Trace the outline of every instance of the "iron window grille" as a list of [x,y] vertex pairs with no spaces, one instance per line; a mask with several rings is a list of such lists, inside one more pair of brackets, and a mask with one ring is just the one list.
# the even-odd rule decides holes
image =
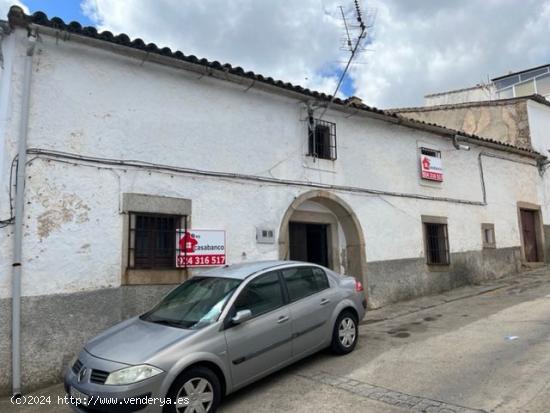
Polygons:
[[135,269],[172,269],[176,268],[176,261],[180,252],[178,238],[180,229],[187,230],[187,217],[175,215],[140,213],[130,213],[129,217],[128,268]]
[[336,160],[337,156],[336,127],[335,123],[309,117],[308,128],[308,155],[321,159]]
[[429,223],[424,223],[426,243],[426,256],[428,265],[450,265],[450,259],[448,237],[447,224]]

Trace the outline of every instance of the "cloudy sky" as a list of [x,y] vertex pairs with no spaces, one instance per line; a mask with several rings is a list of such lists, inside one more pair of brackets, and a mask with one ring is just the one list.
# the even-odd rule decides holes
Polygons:
[[[362,0],[361,5],[373,26],[369,31],[364,50],[357,58],[344,82],[342,94],[360,96],[368,104],[384,108],[421,104],[426,93],[470,86],[508,72],[550,63],[550,0]],[[10,4],[22,2],[31,12],[39,10],[46,12],[49,17],[60,16],[66,21],[75,20],[117,33],[123,32],[129,35],[198,56],[229,63],[270,76],[326,92],[332,93],[349,53],[341,50],[341,41],[345,36],[339,6],[343,7],[349,17],[353,16],[353,0],[50,0],[0,0],[0,14],[5,16]]]

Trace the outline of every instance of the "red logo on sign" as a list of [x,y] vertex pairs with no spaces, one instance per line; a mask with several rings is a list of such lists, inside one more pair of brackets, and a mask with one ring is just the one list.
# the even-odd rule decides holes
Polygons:
[[191,234],[189,232],[185,232],[183,236],[180,240],[179,243],[180,251],[186,253],[194,253],[195,251],[196,246],[198,243],[197,239]]
[[422,163],[423,169],[428,170],[430,169],[430,160],[428,158],[424,157],[422,161]]

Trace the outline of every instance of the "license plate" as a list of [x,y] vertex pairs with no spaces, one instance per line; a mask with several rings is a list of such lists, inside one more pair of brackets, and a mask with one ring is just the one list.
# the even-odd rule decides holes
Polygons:
[[71,386],[70,389],[70,394],[73,399],[75,399],[74,402],[76,405],[81,404],[85,406],[87,406],[88,402],[88,398],[89,396],[84,393],[83,393]]

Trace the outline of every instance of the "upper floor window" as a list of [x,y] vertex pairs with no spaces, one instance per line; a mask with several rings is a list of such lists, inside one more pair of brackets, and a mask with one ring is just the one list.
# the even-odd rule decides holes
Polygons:
[[183,223],[184,217],[173,215],[160,214],[130,213],[129,240],[129,268],[143,269],[166,268],[175,268],[177,251],[176,243],[177,229],[184,228]]
[[336,134],[336,124],[334,123],[310,117],[308,124],[308,155],[323,159],[334,160],[337,158]]
[[539,68],[508,76],[495,80],[494,85],[497,91],[497,97],[501,99],[525,96],[531,95],[536,93],[545,96],[550,96],[550,66],[544,66],[546,67]]
[[441,152],[438,150],[422,147],[421,150],[421,154],[424,155],[432,157],[441,158]]
[[443,170],[441,156],[441,151],[425,147],[420,147],[420,162],[421,178],[425,180],[440,182],[444,181],[443,180]]

